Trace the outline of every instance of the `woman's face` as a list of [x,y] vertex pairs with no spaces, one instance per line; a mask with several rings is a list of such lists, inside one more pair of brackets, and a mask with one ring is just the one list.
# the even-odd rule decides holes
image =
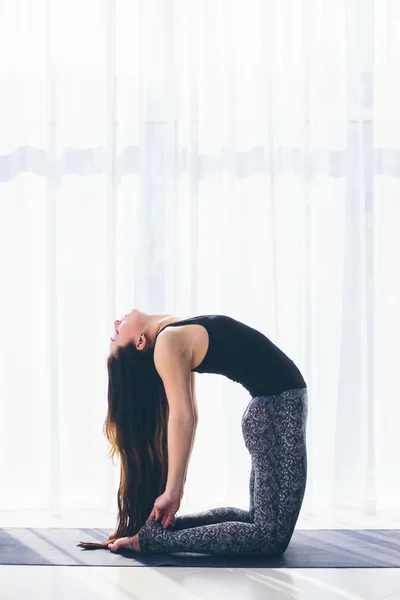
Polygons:
[[138,350],[144,349],[145,339],[143,335],[144,320],[145,314],[137,309],[133,309],[122,317],[114,321],[114,334],[110,339],[110,354],[115,352],[119,346],[124,346],[130,342],[134,342]]

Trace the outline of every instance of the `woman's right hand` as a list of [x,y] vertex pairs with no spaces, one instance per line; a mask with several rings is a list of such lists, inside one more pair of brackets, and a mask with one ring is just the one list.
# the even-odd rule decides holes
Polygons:
[[175,513],[179,510],[181,499],[181,494],[176,494],[166,491],[155,500],[153,509],[150,515],[146,521],[146,524],[155,519],[156,520],[162,519],[161,523],[164,528],[167,528],[170,524],[173,525]]

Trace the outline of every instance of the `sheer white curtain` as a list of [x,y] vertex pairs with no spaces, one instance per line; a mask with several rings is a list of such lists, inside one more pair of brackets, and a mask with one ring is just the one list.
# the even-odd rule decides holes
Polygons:
[[[309,386],[308,456],[309,476],[300,522],[346,514],[349,526],[383,516],[391,526],[400,519],[398,342],[400,335],[399,219],[400,167],[400,3],[385,0],[0,0],[0,241],[1,245],[0,430],[0,524],[67,523],[114,526],[119,470],[105,456],[108,447],[102,431],[106,410],[106,361],[113,320],[134,306],[149,312],[168,312],[181,316],[210,313],[226,313],[262,331],[297,363]],[[221,505],[248,506],[249,460],[241,434],[241,416],[250,398],[242,386],[215,375],[198,375],[199,425],[181,513]]]

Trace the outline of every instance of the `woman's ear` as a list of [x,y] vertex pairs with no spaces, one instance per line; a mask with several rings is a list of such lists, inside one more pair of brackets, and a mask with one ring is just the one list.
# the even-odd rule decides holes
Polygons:
[[147,349],[147,339],[145,335],[145,334],[141,333],[140,336],[136,345],[137,350],[144,350],[146,347]]

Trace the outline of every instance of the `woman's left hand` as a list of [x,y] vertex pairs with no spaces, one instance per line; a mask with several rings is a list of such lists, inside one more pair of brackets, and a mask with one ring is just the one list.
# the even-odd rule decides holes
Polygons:
[[153,509],[146,522],[146,524],[155,519],[156,520],[162,519],[161,523],[164,528],[166,528],[173,523],[175,513],[179,510],[181,498],[181,493],[175,493],[166,491],[155,500]]

